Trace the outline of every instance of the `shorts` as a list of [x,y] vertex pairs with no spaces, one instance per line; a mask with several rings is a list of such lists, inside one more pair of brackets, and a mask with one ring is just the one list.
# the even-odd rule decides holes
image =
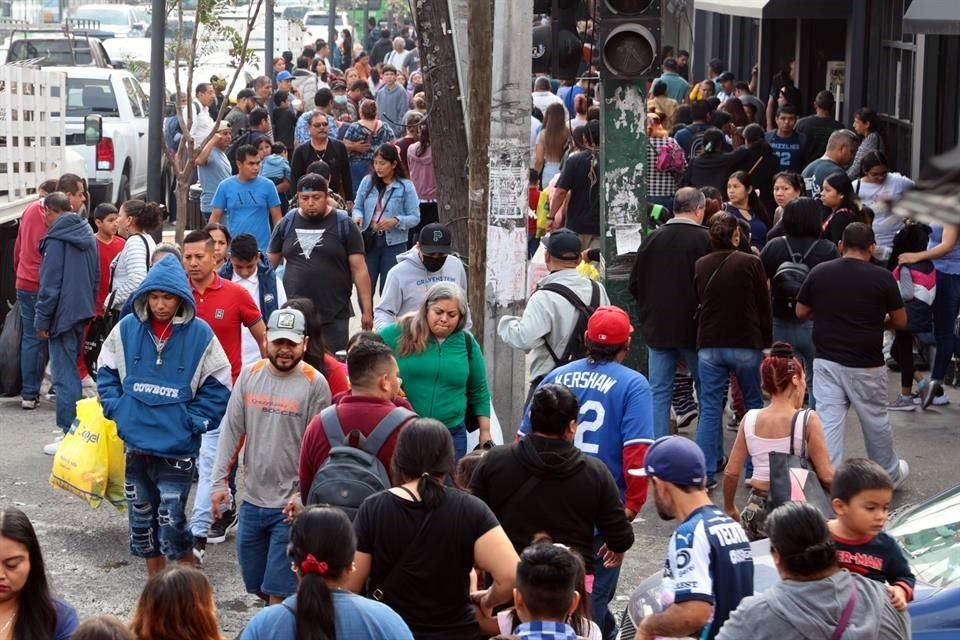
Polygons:
[[128,510],[130,553],[135,557],[149,559],[163,556],[172,561],[192,552],[192,539],[186,515],[186,507],[194,473],[195,460],[168,458],[136,453],[127,453],[125,488]]
[[762,540],[768,537],[767,534],[766,522],[768,513],[767,496],[752,490],[747,503],[741,511],[740,522],[750,541]]
[[264,508],[245,502],[240,506],[236,545],[242,577],[247,593],[285,598],[297,592],[297,576],[293,571],[287,553],[287,548],[290,537],[290,525],[285,521],[286,517],[280,508]]

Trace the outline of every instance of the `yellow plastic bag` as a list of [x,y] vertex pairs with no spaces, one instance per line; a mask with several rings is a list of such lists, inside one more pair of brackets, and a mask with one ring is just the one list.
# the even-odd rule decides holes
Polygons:
[[83,499],[93,508],[98,508],[105,498],[121,511],[125,508],[124,486],[125,464],[122,441],[118,437],[115,423],[105,418],[97,398],[88,398],[77,402],[77,416],[63,440],[54,459],[50,480],[52,486],[65,490]]

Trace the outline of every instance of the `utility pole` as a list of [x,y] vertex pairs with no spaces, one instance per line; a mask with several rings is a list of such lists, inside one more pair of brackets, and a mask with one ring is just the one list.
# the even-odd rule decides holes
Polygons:
[[[523,42],[532,43],[533,0],[496,0],[494,12],[492,82],[494,100],[490,111],[489,174],[489,212],[486,261],[482,269],[474,269],[471,261],[471,285],[479,278],[483,279],[487,297],[483,344],[493,400],[506,443],[513,440],[523,412],[526,388],[525,354],[499,340],[496,333],[499,320],[504,315],[521,315],[526,301],[527,233],[530,100],[529,84],[531,73],[530,46],[520,46]],[[471,36],[480,36],[471,27]]]
[[[162,160],[164,156],[163,143],[163,123],[166,104],[164,87],[166,7],[165,0],[152,0],[151,23],[150,70],[150,108],[148,124],[147,176],[159,177],[162,173]],[[158,178],[147,181],[147,202],[161,202],[165,196],[162,181]],[[186,216],[187,212],[182,210],[179,215]]]
[[[329,15],[328,36],[328,40],[327,44],[330,49],[331,53],[330,59],[333,60],[332,51],[336,47],[337,37],[336,25],[337,5],[336,0],[329,0]],[[294,52],[296,56],[298,52]]]
[[271,79],[275,79],[275,75],[272,67],[274,56],[274,44],[275,37],[274,14],[274,0],[265,0],[264,5],[265,14],[264,31],[264,60],[263,64],[264,74]]

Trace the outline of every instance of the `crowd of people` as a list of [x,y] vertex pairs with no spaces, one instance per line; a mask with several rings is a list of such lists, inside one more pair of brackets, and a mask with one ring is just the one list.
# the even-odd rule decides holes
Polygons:
[[[0,640],[220,639],[212,590],[218,577],[201,572],[208,548],[234,535],[244,589],[264,604],[240,638],[545,638],[614,640],[621,625],[611,608],[638,514],[650,496],[660,517],[680,522],[666,552],[662,609],[638,622],[637,637],[818,637],[908,638],[913,576],[898,544],[882,530],[894,490],[906,480],[910,466],[897,456],[887,411],[947,404],[942,381],[957,347],[960,269],[957,229],[902,221],[888,209],[911,181],[890,171],[873,111],[859,109],[851,132],[832,118],[833,95],[819,92],[810,117],[786,71],[765,105],[715,59],[704,82],[688,84],[683,54],[667,57],[649,98],[647,182],[656,227],[640,245],[629,282],[640,320],[636,325],[579,266],[600,260],[599,127],[594,75],[557,88],[548,77],[535,78],[531,100],[531,247],[542,251],[547,272],[519,316],[503,316],[495,332],[505,344],[527,353],[527,406],[516,443],[494,445],[490,387],[482,346],[470,332],[465,271],[437,211],[429,132],[410,38],[384,30],[364,49],[348,43],[333,56],[323,40],[253,82],[221,122],[217,87],[200,83],[192,107],[204,228],[191,230],[179,245],[154,241],[164,210],[139,200],[97,207],[83,220],[84,180],[66,173],[24,212],[16,249],[24,410],[36,410],[48,350],[59,430],[69,431],[88,377],[125,447],[129,553],[144,561],[148,579],[128,626],[103,616],[79,623],[74,608],[50,592],[36,533],[22,510],[0,508]],[[802,502],[772,508],[770,456],[799,450],[830,497],[830,514]],[[782,583],[754,596],[751,541],[768,537]],[[846,459],[843,449],[847,412],[852,406],[861,424],[868,458]],[[888,399],[884,331],[903,378],[900,396]],[[649,350],[647,376],[625,365],[636,331]],[[913,347],[937,346],[930,380],[917,373]],[[746,505],[735,505],[742,473],[751,491]],[[164,128],[171,146],[182,136],[176,117]],[[362,330],[350,335],[356,290]],[[730,423],[737,433],[731,451],[723,443]],[[316,108],[305,108],[305,77]],[[675,434],[695,423],[695,438]]]

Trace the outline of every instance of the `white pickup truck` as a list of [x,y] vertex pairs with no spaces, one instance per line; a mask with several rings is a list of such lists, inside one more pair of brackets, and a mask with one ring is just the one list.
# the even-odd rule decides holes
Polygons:
[[[148,120],[149,100],[134,76],[125,70],[84,67],[44,67],[48,71],[58,71],[66,74],[66,132],[67,146],[81,154],[85,158],[89,198],[88,207],[92,210],[99,203],[108,202],[118,206],[132,197],[141,197],[147,190]],[[100,115],[102,123],[102,137],[96,146],[84,146],[84,118],[89,115]]]

